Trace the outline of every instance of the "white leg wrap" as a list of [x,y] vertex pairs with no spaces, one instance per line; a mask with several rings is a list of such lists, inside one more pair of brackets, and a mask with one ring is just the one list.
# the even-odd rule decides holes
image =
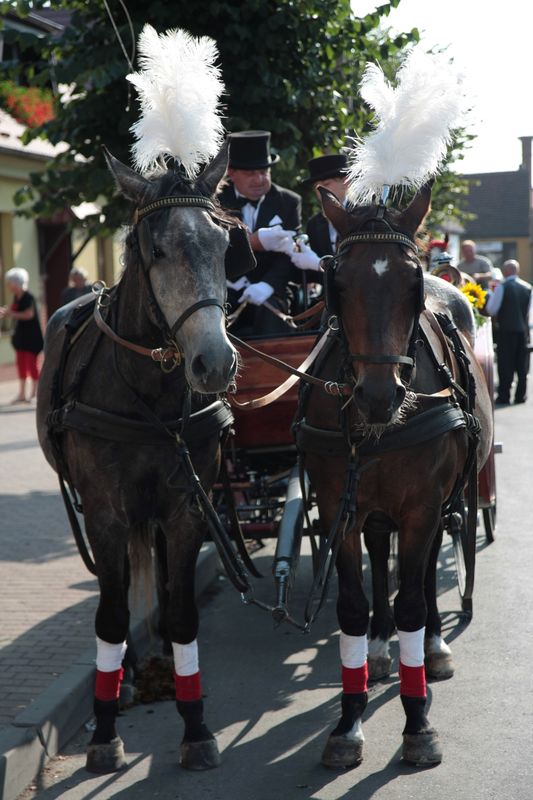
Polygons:
[[197,639],[185,645],[172,642],[175,671],[177,675],[184,676],[189,676],[195,674],[199,671],[199,664]]
[[403,665],[407,667],[418,667],[424,665],[424,639],[425,627],[413,632],[397,631],[400,648],[400,660]]
[[97,649],[96,665],[98,670],[102,672],[114,672],[121,668],[123,659],[127,648],[126,642],[118,644],[110,644],[96,637]]
[[367,660],[368,650],[368,641],[366,635],[360,636],[353,636],[345,634],[341,630],[339,642],[340,655],[342,666],[353,669],[363,667]]

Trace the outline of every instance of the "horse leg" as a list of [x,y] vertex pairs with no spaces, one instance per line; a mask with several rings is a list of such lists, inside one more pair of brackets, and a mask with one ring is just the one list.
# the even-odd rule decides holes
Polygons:
[[331,768],[349,768],[361,764],[364,740],[361,719],[368,700],[367,687],[367,655],[368,647],[367,632],[369,616],[369,607],[363,588],[361,577],[361,541],[359,532],[353,533],[344,539],[339,551],[336,563],[339,580],[339,592],[337,604],[337,614],[341,630],[339,643],[342,669],[342,679],[341,718],[329,737],[322,755],[322,763]]
[[172,647],[166,626],[167,624],[167,614],[169,599],[168,581],[169,577],[166,539],[162,529],[158,526],[155,532],[154,544],[155,556],[156,580],[156,587],[158,602],[158,622],[157,626],[158,632],[162,640],[162,649],[165,656],[172,656]]
[[389,640],[395,629],[393,612],[389,600],[388,571],[388,562],[390,551],[391,524],[383,514],[373,513],[367,517],[364,527],[364,539],[371,563],[372,589],[373,604],[370,631],[370,638],[368,652],[368,677],[371,682],[388,677],[391,671],[392,660],[389,653]]
[[426,676],[435,679],[447,679],[452,677],[454,673],[454,664],[451,650],[441,636],[441,620],[437,605],[437,595],[436,580],[438,556],[442,544],[443,534],[443,526],[441,522],[431,548],[425,580],[425,593],[427,608],[427,615],[424,646]]
[[[394,602],[395,619],[400,648],[400,694],[406,717],[406,723],[403,733],[403,743],[402,756],[405,761],[421,766],[440,763],[442,756],[437,733],[431,726],[426,715],[426,685],[424,659],[424,648],[426,609],[424,590],[424,582],[430,548],[437,531],[438,522],[424,518],[419,508],[416,515],[412,514],[408,524],[400,529],[399,544],[400,587]],[[428,539],[426,531],[432,529],[432,534]]]
[[95,558],[100,588],[100,599],[95,622],[97,642],[96,675],[94,709],[96,728],[87,749],[86,769],[95,773],[110,773],[126,766],[123,743],[117,732],[115,722],[119,709],[119,698],[122,675],[122,664],[126,650],[126,639],[129,627],[128,584],[125,567],[126,559],[126,542],[125,529],[121,526],[106,526],[105,564],[103,560],[103,549],[98,547],[98,539],[91,535],[91,526],[86,515],[88,533]]
[[215,738],[204,722],[197,639],[198,627],[198,614],[195,597],[195,565],[204,536],[204,529],[200,530],[198,519],[190,512],[181,515],[179,532],[163,525],[166,534],[169,571],[169,597],[166,626],[173,650],[177,710],[183,719],[185,728],[181,748],[181,767],[192,770],[205,770],[220,765],[220,756]]

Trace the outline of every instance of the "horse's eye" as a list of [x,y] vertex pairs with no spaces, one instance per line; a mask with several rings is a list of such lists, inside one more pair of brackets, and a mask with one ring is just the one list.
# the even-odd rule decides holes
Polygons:
[[153,254],[154,258],[159,259],[164,258],[164,253],[159,247],[155,246],[154,246],[153,250]]

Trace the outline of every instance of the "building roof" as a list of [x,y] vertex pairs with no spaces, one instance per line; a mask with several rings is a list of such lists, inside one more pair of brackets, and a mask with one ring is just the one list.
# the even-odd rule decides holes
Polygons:
[[57,155],[61,152],[68,148],[64,142],[54,146],[46,140],[37,138],[26,144],[22,144],[21,137],[26,128],[15,120],[6,112],[0,109],[0,153],[8,153],[12,155],[16,155],[36,158],[42,160],[47,160]]
[[67,10],[59,10],[42,8],[38,11],[29,12],[29,18],[37,24],[47,28],[51,31],[60,32],[66,28],[70,22],[72,12]]
[[463,175],[465,179],[472,181],[468,195],[465,199],[464,206],[466,211],[476,214],[476,218],[465,223],[465,237],[475,239],[486,239],[529,236],[530,192],[530,176],[526,169],[522,168],[514,172],[479,173]]
[[39,35],[39,32],[60,34],[69,24],[71,15],[71,11],[47,9],[45,8],[38,11],[31,11],[26,15],[22,16],[15,11],[9,12],[5,15],[4,22],[7,28],[13,28],[24,31],[30,31]]

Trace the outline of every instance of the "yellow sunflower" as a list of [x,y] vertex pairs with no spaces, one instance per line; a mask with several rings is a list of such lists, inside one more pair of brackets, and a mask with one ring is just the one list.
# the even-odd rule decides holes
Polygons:
[[482,289],[478,283],[468,282],[460,288],[470,302],[476,309],[480,310],[484,307],[486,300],[487,292]]

